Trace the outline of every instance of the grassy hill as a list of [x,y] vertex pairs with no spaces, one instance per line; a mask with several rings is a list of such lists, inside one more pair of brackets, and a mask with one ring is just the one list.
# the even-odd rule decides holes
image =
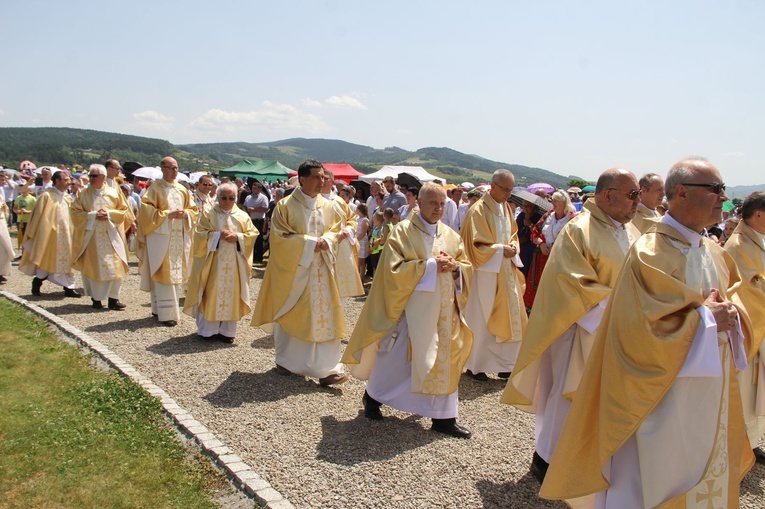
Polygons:
[[449,148],[427,147],[413,152],[396,147],[377,149],[340,140],[296,138],[264,143],[249,143],[245,142],[174,145],[164,140],[90,130],[66,128],[0,128],[0,164],[13,168],[22,160],[28,159],[39,165],[85,165],[115,157],[121,161],[137,161],[147,165],[157,165],[163,156],[172,155],[178,160],[182,169],[194,171],[205,169],[214,171],[232,166],[245,158],[277,160],[294,169],[304,160],[310,158],[328,162],[348,163],[364,173],[371,173],[386,165],[417,165],[452,182],[473,181],[488,181],[492,172],[498,168],[506,168],[514,172],[518,185],[527,185],[534,182],[543,181],[562,188],[574,176],[565,176],[543,169],[489,160],[475,155],[464,154]]

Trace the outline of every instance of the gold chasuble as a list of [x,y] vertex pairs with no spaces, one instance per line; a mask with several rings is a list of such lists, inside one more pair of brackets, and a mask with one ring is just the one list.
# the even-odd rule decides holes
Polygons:
[[[193,309],[195,305],[208,322],[237,321],[250,312],[249,282],[251,271],[254,243],[259,233],[253,224],[249,216],[235,205],[229,215],[216,204],[199,217],[193,238],[193,269],[189,282],[184,308],[185,313],[193,316]],[[222,230],[236,231],[238,239],[236,243],[230,243],[219,238]]]
[[[141,274],[141,290],[150,291],[151,281],[167,285],[179,285],[187,282],[191,268],[190,257],[192,230],[199,212],[187,189],[177,182],[172,184],[158,178],[147,190],[141,201],[137,255],[140,261],[139,270]],[[177,210],[185,210],[188,216],[183,219],[170,219],[167,214]]]
[[[711,326],[703,321],[699,311],[712,288],[718,288],[722,298],[735,302],[745,337],[751,334],[749,318],[738,298],[739,274],[733,259],[714,242],[697,234],[702,245],[693,247],[682,233],[662,220],[640,237],[631,248],[618,277],[582,379],[539,495],[546,499],[564,499],[573,507],[593,507],[595,497],[608,496],[609,482],[604,476],[619,463],[632,466],[629,470],[620,469],[621,480],[638,478],[645,507],[680,508],[738,507],[740,481],[755,461],[744,425],[738,382],[731,343],[727,332],[717,333],[713,318]],[[706,349],[714,354],[713,371],[718,374],[682,374],[700,325],[717,338],[717,348]],[[737,359],[746,361],[743,347]],[[630,449],[634,457],[623,456]]]
[[[479,201],[468,210],[461,229],[461,235],[468,259],[475,268],[481,267],[491,260],[497,251],[499,244],[515,244],[518,248],[517,225],[513,219],[513,215],[507,203],[501,205],[504,209],[504,216],[500,215],[497,204],[487,192]],[[481,299],[482,306],[491,307],[486,324],[489,332],[497,337],[497,342],[517,342],[522,340],[527,321],[527,316],[522,297],[525,290],[525,281],[523,275],[510,258],[502,257],[501,266],[496,278],[496,287],[484,289],[490,294]]]
[[[594,307],[610,295],[629,246],[639,236],[639,232],[629,223],[624,225],[624,230],[618,230],[612,219],[591,200],[584,205],[581,213],[567,223],[556,239],[543,273],[526,332],[514,369],[501,398],[501,402],[514,405],[521,410],[536,413],[537,393],[541,356],[559,337]],[[569,367],[572,383],[567,385],[573,391],[584,368],[593,338],[583,328],[578,329],[576,342],[582,351],[581,355],[572,353],[571,360],[577,364]],[[568,391],[565,395],[569,398],[573,395]]]
[[[273,323],[278,323],[288,336],[307,342],[326,342],[341,339],[347,335],[337,282],[334,274],[335,260],[342,219],[332,204],[320,194],[315,197],[312,208],[303,192],[298,189],[279,202],[273,214],[270,241],[271,256],[269,260],[255,307],[251,324],[260,327],[268,333],[273,333]],[[306,244],[319,236],[326,240],[331,249],[306,253]]]
[[[370,292],[342,359],[354,377],[367,380],[377,357],[377,344],[397,323],[405,312],[408,324],[410,352],[412,364],[412,392],[437,396],[448,395],[457,390],[459,379],[472,347],[472,334],[460,314],[467,300],[471,269],[458,234],[438,221],[435,238],[429,234],[419,215],[411,215],[393,229],[381,254],[380,266],[387,268],[377,272]],[[414,291],[425,271],[427,261],[441,251],[445,251],[460,263],[462,278],[462,292],[458,295],[452,273],[438,273],[435,293]]]
[[337,213],[342,218],[341,228],[349,232],[349,236],[338,242],[336,260],[336,275],[339,291],[341,297],[348,297],[364,295],[364,289],[359,273],[357,263],[359,246],[355,236],[357,225],[358,217],[341,197],[334,195],[330,199]]
[[655,211],[649,209],[644,204],[640,203],[637,208],[636,213],[631,222],[638,230],[642,234],[644,233],[662,217]]
[[38,198],[24,233],[22,245],[24,249],[23,255],[18,268],[24,273],[35,277],[37,269],[53,274],[73,274],[72,265],[72,233],[69,209],[72,199],[68,194],[64,193],[53,187],[49,187]]
[[765,236],[752,229],[745,221],[741,220],[731,236],[725,244],[724,248],[735,261],[742,278],[742,282],[738,293],[753,322],[753,332],[747,339],[748,367],[739,374],[739,379],[745,419],[751,446],[756,447],[765,430],[765,359],[763,341],[765,337]]
[[[128,270],[128,261],[126,249],[125,230],[133,224],[133,215],[129,208],[124,196],[120,191],[105,185],[100,190],[89,186],[80,191],[70,207],[71,219],[73,230],[73,241],[74,267],[81,271],[82,275],[94,281],[110,281],[123,278]],[[96,212],[104,208],[108,213],[108,220],[96,220]]]

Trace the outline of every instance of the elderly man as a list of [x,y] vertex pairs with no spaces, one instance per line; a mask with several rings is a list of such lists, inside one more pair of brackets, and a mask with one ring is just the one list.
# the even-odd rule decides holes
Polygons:
[[75,277],[72,267],[72,228],[69,209],[72,199],[66,192],[69,185],[69,177],[67,173],[59,170],[52,174],[51,181],[53,185],[40,195],[31,214],[30,220],[24,232],[22,257],[19,268],[23,273],[34,277],[31,291],[33,295],[40,296],[43,281],[48,280],[62,286],[66,297],[82,297],[75,289]]
[[471,267],[465,255],[460,237],[440,222],[447,197],[439,184],[429,183],[423,186],[418,197],[419,212],[412,215],[393,230],[383,251],[380,267],[347,348],[343,359],[355,377],[368,381],[363,400],[366,417],[375,420],[383,419],[380,407],[384,404],[402,411],[415,413],[433,419],[432,430],[459,438],[470,438],[471,432],[456,423],[458,412],[458,385],[463,366],[470,351],[472,335],[461,315],[466,295],[462,290],[469,277]]
[[467,322],[474,335],[474,345],[466,366],[468,375],[480,381],[488,380],[486,373],[498,373],[505,379],[513,369],[527,322],[527,317],[522,297],[524,292],[524,280],[519,270],[517,228],[507,202],[515,183],[514,175],[506,169],[500,169],[493,174],[489,191],[467,212],[461,234],[468,258],[475,269],[465,314]]
[[254,248],[253,261],[257,263],[262,263],[264,251],[263,236],[265,233],[265,218],[269,205],[269,201],[263,190],[263,186],[261,182],[253,179],[251,187],[251,193],[245,199],[243,203],[244,209],[249,215],[259,234],[255,242]]
[[126,246],[125,231],[132,226],[133,216],[122,192],[106,184],[107,170],[102,164],[92,164],[89,169],[90,185],[79,193],[70,207],[71,221],[73,229],[73,266],[82,273],[84,293],[91,297],[93,309],[104,309],[102,301],[108,299],[107,307],[111,310],[122,310],[126,307],[120,300],[120,291],[123,279],[129,270]]
[[399,221],[398,210],[407,203],[406,198],[403,193],[399,191],[395,183],[395,179],[391,176],[388,176],[383,179],[383,185],[387,193],[383,199],[382,208],[383,212],[386,208],[391,208],[394,212],[394,222]]
[[738,507],[740,482],[755,460],[746,433],[736,370],[746,368],[747,360],[743,329],[750,338],[749,320],[738,299],[739,273],[730,255],[703,235],[705,226],[720,221],[723,202],[727,200],[719,171],[706,160],[695,158],[677,162],[668,173],[665,187],[671,210],[633,244],[620,271],[587,365],[540,494],[544,498],[565,499],[574,507],[638,508],[651,507]]
[[166,157],[161,160],[162,179],[158,179],[148,188],[141,201],[139,229],[139,246],[137,254],[140,260],[141,290],[151,292],[151,311],[161,325],[171,327],[176,326],[180,317],[179,300],[183,284],[187,282],[191,268],[190,256],[192,235],[192,228],[195,223],[198,210],[187,189],[176,182],[178,167],[176,160],[171,157]]
[[119,177],[122,170],[120,163],[117,159],[111,158],[105,162],[104,166],[106,170],[106,174],[105,185],[119,191],[119,183],[116,179]]
[[626,253],[640,233],[630,224],[641,196],[637,180],[631,172],[621,169],[608,169],[598,179],[594,198],[585,203],[582,212],[566,224],[556,240],[542,275],[523,344],[520,349],[515,369],[507,385],[501,401],[536,415],[535,451],[530,470],[541,482],[555,450],[570,404],[572,393],[576,391],[604,311]]
[[661,217],[657,211],[657,207],[661,205],[665,193],[663,180],[658,174],[652,173],[648,173],[639,179],[639,184],[641,191],[641,202],[638,206],[636,214],[631,223],[639,230],[641,234],[646,232]]
[[765,336],[765,192],[759,191],[753,193],[746,198],[741,208],[742,219],[727,242],[724,247],[736,263],[742,278],[739,295],[753,323],[753,332],[748,352],[748,364],[746,369],[739,374],[739,381],[743,402],[743,408],[749,440],[758,463],[765,463],[765,452],[757,446],[765,430],[765,353],[763,343]]
[[199,216],[200,216],[209,210],[215,205],[215,201],[210,193],[214,186],[214,181],[211,175],[202,175],[199,179],[192,195],[192,197],[197,207]]
[[307,160],[298,167],[299,188],[278,203],[273,215],[270,239],[270,257],[253,314],[252,324],[274,335],[277,373],[284,375],[296,374],[318,378],[322,387],[346,382],[347,378],[339,361],[342,349],[341,339],[347,335],[337,282],[333,275],[334,260],[341,231],[341,217],[330,202],[321,195],[324,182],[323,166],[315,160]]
[[235,341],[237,322],[250,311],[249,279],[251,271],[253,246],[258,233],[248,215],[236,206],[237,189],[235,184],[227,183],[220,186],[217,192],[218,203],[200,215],[195,229],[193,245],[194,269],[189,280],[187,296],[184,305],[184,312],[195,317],[199,336],[231,343]]

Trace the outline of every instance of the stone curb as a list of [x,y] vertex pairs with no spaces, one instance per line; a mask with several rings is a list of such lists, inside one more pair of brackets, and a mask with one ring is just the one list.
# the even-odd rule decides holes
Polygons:
[[295,509],[293,505],[276,490],[209,430],[184,409],[163,390],[149,379],[141,375],[138,371],[101,343],[75,327],[68,322],[40,307],[10,292],[0,291],[0,295],[10,301],[20,305],[56,326],[60,330],[86,348],[93,352],[111,368],[134,381],[141,386],[152,396],[160,399],[166,414],[173,422],[178,431],[188,437],[220,468],[224,471],[235,487],[264,507],[271,509]]

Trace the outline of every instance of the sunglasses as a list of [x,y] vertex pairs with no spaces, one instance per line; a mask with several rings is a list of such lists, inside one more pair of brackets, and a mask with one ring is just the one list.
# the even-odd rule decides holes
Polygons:
[[714,194],[721,195],[725,190],[727,186],[723,183],[707,183],[709,184],[701,183],[685,183],[681,185],[696,187],[704,187],[709,188]]
[[[625,193],[629,200],[635,201],[639,199],[640,198],[642,194],[642,190],[638,189],[639,190],[633,190]],[[620,189],[614,188],[606,188],[609,190],[618,190]]]
[[221,201],[234,201],[237,199],[234,197],[219,197],[218,200]]
[[101,174],[88,174],[89,178],[96,178],[102,176]]

